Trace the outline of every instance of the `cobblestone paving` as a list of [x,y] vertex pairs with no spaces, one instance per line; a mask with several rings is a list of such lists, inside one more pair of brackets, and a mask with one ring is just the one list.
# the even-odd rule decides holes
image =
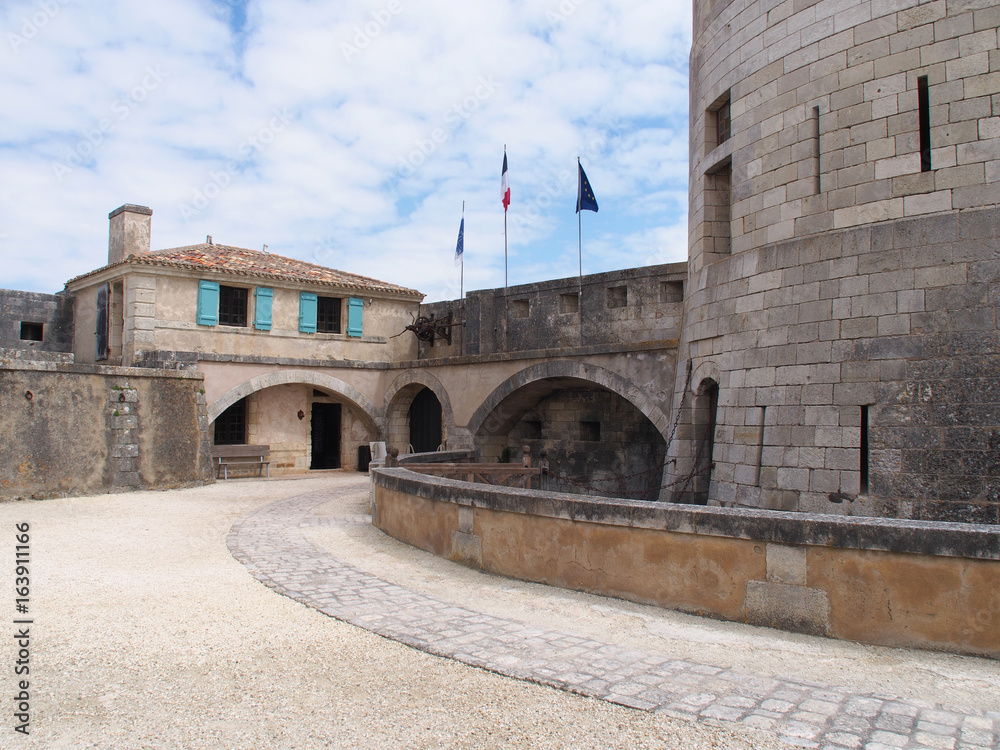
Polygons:
[[310,525],[370,523],[367,515],[332,519],[309,517],[313,509],[333,498],[327,490],[272,503],[233,527],[227,541],[231,553],[260,581],[280,593],[328,615],[421,650],[490,671],[635,708],[731,726],[739,725],[773,731],[790,745],[827,750],[994,750],[1000,747],[1000,712],[983,713],[879,694],[858,694],[832,686],[786,678],[762,677],[738,670],[717,668],[664,654],[628,649],[571,633],[540,629],[521,622],[467,609],[377,578],[340,561],[308,542],[301,528]]

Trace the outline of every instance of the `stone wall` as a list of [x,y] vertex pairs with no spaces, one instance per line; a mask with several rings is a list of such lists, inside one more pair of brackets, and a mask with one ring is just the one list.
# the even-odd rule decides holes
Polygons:
[[[995,460],[1000,439],[1000,340],[995,305],[1000,296],[1000,211],[989,209],[900,221],[764,246],[706,268],[706,287],[696,293],[713,335],[691,341],[691,352],[701,353],[684,403],[690,410],[698,403],[694,389],[709,379],[720,385],[711,502],[843,514],[878,515],[997,523],[1000,504],[1000,467]],[[696,450],[696,419],[688,417],[686,455]]]
[[415,474],[404,469],[373,470],[373,524],[392,536],[443,557],[498,574],[726,619],[874,644],[924,648],[1000,658],[1000,529],[992,526],[879,519],[852,519],[758,510],[707,508],[576,497],[554,493],[486,486]]
[[584,276],[582,280],[573,278],[496,289],[468,292],[465,299],[420,305],[420,315],[465,323],[455,328],[451,344],[441,339],[420,345],[420,359],[468,355],[485,355],[502,352],[520,352],[674,339],[679,338],[682,321],[682,304],[686,271],[683,264],[667,264]]
[[690,261],[683,338],[677,355],[691,366],[677,381],[675,404],[684,401],[679,439],[670,449],[675,499],[800,511],[990,522],[1000,521],[1000,475],[994,458],[1000,439],[996,368],[1000,347],[996,310],[1000,284],[997,262],[1000,155],[1000,13],[993,0],[863,0],[848,4],[827,0],[695,1],[695,30],[691,58]]
[[199,373],[153,372],[147,370],[2,360],[0,368],[0,454],[0,499],[50,497],[147,488],[163,489],[211,481],[203,381]]
[[[56,361],[71,361],[74,331],[74,308],[73,299],[65,294],[53,295],[0,289],[0,348],[21,359],[42,359]],[[34,337],[40,333],[40,340]]]

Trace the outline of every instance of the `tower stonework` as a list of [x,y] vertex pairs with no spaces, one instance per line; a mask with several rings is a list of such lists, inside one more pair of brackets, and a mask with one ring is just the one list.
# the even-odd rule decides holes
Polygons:
[[1000,500],[1000,337],[996,310],[1000,300],[1000,7],[995,0],[695,0],[691,59],[689,271],[675,401],[683,406],[666,476],[670,499],[730,506],[997,523]]

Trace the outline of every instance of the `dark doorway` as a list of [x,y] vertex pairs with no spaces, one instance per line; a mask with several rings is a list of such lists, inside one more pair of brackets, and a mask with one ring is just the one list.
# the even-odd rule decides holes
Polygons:
[[434,393],[429,389],[425,388],[419,392],[412,402],[409,412],[410,432],[410,444],[415,453],[436,451],[441,443],[442,433],[442,410],[440,402]]
[[714,459],[714,441],[716,429],[719,398],[719,385],[711,379],[702,382],[695,400],[695,421],[697,428],[696,458],[693,503],[703,505],[708,503]]
[[335,404],[313,403],[312,408],[311,420],[312,440],[312,449],[311,470],[341,468],[341,404]]

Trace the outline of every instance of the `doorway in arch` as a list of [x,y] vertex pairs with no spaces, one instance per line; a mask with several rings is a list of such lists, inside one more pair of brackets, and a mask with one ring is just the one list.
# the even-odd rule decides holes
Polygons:
[[442,442],[442,408],[439,399],[430,389],[424,388],[414,397],[409,410],[410,444],[414,453],[435,452]]

